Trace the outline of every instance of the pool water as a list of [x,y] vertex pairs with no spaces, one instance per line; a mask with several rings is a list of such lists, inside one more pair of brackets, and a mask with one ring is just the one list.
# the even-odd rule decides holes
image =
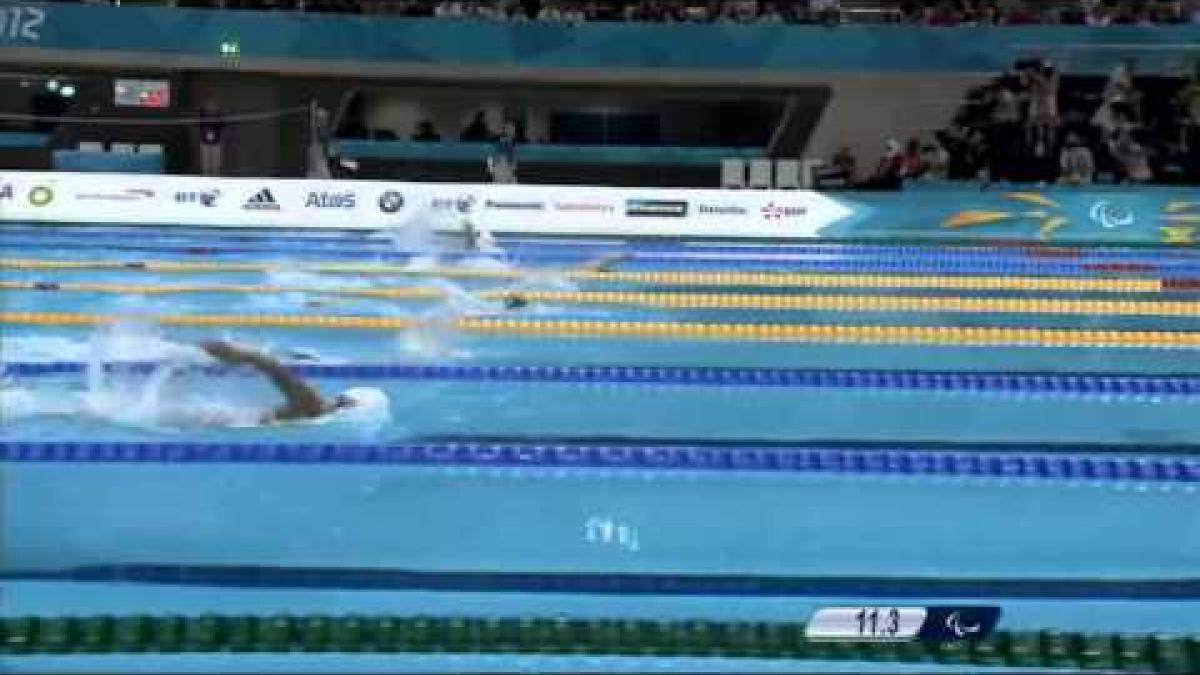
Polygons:
[[[1003,607],[1002,628],[1019,630],[1200,633],[1200,462],[1194,454],[1200,366],[1195,358],[1200,292],[1159,280],[1194,277],[1200,253],[1185,249],[1045,249],[817,244],[804,246],[503,239],[491,253],[404,250],[386,235],[6,225],[2,236],[4,516],[4,615],[355,613],[803,621],[819,605],[991,603]],[[377,390],[386,404],[313,422],[267,427],[244,426],[280,399],[265,377],[214,363],[195,346],[216,338],[275,354],[327,396],[356,387]],[[736,659],[411,656],[338,661],[345,669],[738,669]],[[9,657],[13,670],[170,669],[329,670],[324,656]],[[717,580],[731,578],[789,580],[730,593]],[[362,569],[442,575],[435,584],[402,576],[363,577]],[[794,669],[795,662],[758,660],[754,669]],[[804,668],[847,669],[845,662],[805,661]],[[655,579],[636,589],[596,580]],[[554,577],[554,588],[527,581],[529,574]]]

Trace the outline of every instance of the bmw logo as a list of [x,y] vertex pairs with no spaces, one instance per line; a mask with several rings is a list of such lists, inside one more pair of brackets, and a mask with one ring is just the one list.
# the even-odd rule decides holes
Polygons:
[[402,194],[396,191],[387,191],[380,196],[378,203],[380,209],[383,213],[390,214],[396,213],[402,209],[404,205],[404,200]]
[[28,198],[31,205],[38,207],[43,207],[49,205],[54,199],[54,193],[51,188],[44,186],[35,186],[29,193]]

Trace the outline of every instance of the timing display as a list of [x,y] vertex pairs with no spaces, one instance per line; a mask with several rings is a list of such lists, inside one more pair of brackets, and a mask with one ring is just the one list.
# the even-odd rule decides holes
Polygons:
[[812,616],[806,627],[806,638],[813,640],[838,641],[907,641],[912,640],[945,641],[980,639],[992,631],[999,620],[1000,609],[995,607],[913,607],[869,606],[865,607],[835,607],[818,609]]

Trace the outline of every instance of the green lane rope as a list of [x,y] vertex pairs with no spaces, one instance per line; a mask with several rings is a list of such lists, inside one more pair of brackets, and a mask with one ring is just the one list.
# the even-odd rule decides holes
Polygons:
[[1050,631],[1000,631],[982,640],[936,643],[914,642],[814,642],[804,638],[804,623],[538,618],[481,618],[378,616],[208,616],[27,616],[0,618],[0,655],[183,653],[244,653],[333,652],[652,656],[671,657],[694,656],[950,663],[963,665],[1077,669],[1175,674],[1200,673],[1200,635],[1184,636],[1097,633],[1087,634]]

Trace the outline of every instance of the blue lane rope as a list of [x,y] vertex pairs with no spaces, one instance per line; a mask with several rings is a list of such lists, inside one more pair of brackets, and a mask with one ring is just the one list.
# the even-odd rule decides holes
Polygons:
[[[949,255],[911,256],[874,254],[850,259],[811,259],[801,260],[709,258],[705,259],[681,258],[642,253],[631,253],[629,258],[614,263],[623,270],[702,270],[719,269],[804,272],[990,274],[1127,277],[1200,276],[1200,262],[1166,261],[1139,263],[1111,263],[1074,260],[1070,261],[996,258],[972,259]],[[407,262],[427,254],[388,251],[292,249],[253,247],[170,246],[92,241],[73,248],[92,250],[99,246],[116,251],[214,256],[293,252],[313,258]],[[457,252],[438,254],[439,258],[449,261],[486,257],[514,264],[533,263],[568,266],[582,264],[594,259],[597,253],[577,252],[567,254],[503,252],[481,254]],[[0,249],[19,249],[72,248],[61,243],[0,241]]]
[[42,442],[0,442],[0,461],[17,463],[226,464],[270,464],[448,466],[603,469],[614,470],[858,474],[911,476],[976,477],[1013,479],[1127,481],[1179,484],[1200,484],[1200,458],[1144,456],[1111,457],[1064,453],[1044,453],[895,449],[873,446],[863,449],[830,446],[682,445],[585,445],[466,442],[422,442],[391,444],[199,443],[88,442],[84,441]]
[[382,568],[294,567],[241,565],[157,564],[111,564],[63,568],[0,571],[0,579],[12,581],[64,581],[188,585],[216,587],[293,589],[408,590],[463,592],[512,592],[690,596],[773,596],[1012,599],[1141,600],[1200,600],[1200,578],[1135,579],[899,577],[593,573],[471,571],[424,571]]
[[[695,242],[687,245],[675,242],[641,241],[624,241],[611,243],[587,245],[584,250],[595,253],[619,253],[624,252],[822,254],[902,256],[926,255],[989,256],[1010,256],[1017,259],[1061,258],[1091,260],[1141,260],[1153,262],[1166,258],[1195,260],[1200,257],[1200,248],[1145,248],[1049,246],[1001,246],[974,244],[919,245],[818,242],[800,244],[784,242],[765,244],[725,245],[718,243]],[[194,239],[198,245],[209,244],[215,241],[264,242],[274,246],[291,243],[309,246],[318,243],[342,245],[377,244],[393,251],[391,239],[366,233],[312,233],[286,235],[277,230],[263,232],[238,230],[236,234],[224,229],[203,230],[174,228],[169,235],[156,231],[155,238],[160,241]],[[113,242],[126,241],[128,236],[146,237],[146,227],[108,228],[78,228],[6,225],[7,233],[35,235],[38,239],[83,237],[82,242],[95,245],[97,235],[115,235]],[[500,233],[496,238],[505,249],[513,251],[580,250],[579,239],[527,241],[527,235],[507,235]],[[1048,249],[1070,252],[1052,256],[1037,252]]]
[[[1144,374],[842,369],[784,369],[729,367],[588,365],[578,366],[507,365],[297,364],[288,368],[304,377],[361,380],[369,379],[555,382],[746,387],[782,387],[848,389],[892,389],[918,391],[1102,396],[1189,397],[1200,395],[1200,374],[1148,375]],[[83,374],[88,366],[80,362],[13,362],[0,365],[0,377],[34,377]],[[151,362],[130,362],[105,366],[138,375],[151,372],[158,364]],[[204,366],[195,368],[207,375],[217,375],[238,372],[223,366]]]

